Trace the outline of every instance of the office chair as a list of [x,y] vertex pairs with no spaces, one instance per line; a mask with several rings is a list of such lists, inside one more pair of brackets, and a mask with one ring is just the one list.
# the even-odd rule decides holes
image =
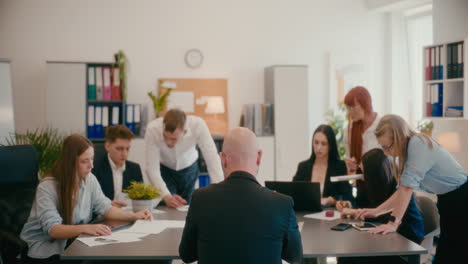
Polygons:
[[0,181],[0,212],[2,212],[0,216],[0,255],[3,263],[16,263],[18,255],[24,256],[28,252],[27,244],[21,240],[19,236],[24,224],[29,216],[36,189],[38,182],[38,160],[37,153],[34,147],[29,145],[19,145],[17,146],[0,146],[0,166],[1,170]]
[[416,195],[416,201],[420,211],[424,223],[425,235],[423,240],[420,245],[428,250],[428,254],[421,256],[421,262],[425,261],[425,260],[431,256],[431,252],[433,248],[434,238],[435,236],[439,235],[440,231],[439,220],[439,215],[438,210],[436,204],[433,200],[428,197],[420,195]]

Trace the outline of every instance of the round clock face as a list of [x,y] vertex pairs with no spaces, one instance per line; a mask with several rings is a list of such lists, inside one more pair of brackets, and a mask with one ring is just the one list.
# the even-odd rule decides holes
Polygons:
[[187,51],[185,55],[185,62],[187,66],[194,69],[200,67],[203,62],[203,56],[202,52],[198,49],[192,49],[188,51]]

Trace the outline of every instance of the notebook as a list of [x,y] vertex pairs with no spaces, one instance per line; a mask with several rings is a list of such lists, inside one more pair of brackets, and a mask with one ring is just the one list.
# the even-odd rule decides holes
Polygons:
[[269,181],[265,181],[265,186],[271,190],[290,196],[294,201],[294,211],[301,211],[318,212],[322,211],[321,204],[321,199],[320,184],[318,183],[301,181],[291,182]]

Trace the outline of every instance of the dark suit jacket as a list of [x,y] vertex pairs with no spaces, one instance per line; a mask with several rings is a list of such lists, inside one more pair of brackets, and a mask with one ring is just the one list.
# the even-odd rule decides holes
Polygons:
[[[331,196],[337,200],[346,200],[353,201],[352,190],[350,184],[346,181],[332,183],[329,178],[332,176],[346,175],[347,171],[345,162],[338,160],[333,162],[329,162],[326,174],[323,193],[321,197],[327,197]],[[310,183],[313,166],[313,162],[311,158],[300,163],[299,163],[297,171],[294,177],[293,176],[293,181],[306,181]]]
[[228,264],[240,264],[259,263],[280,264],[282,258],[294,264],[302,259],[302,245],[301,238],[293,209],[293,200],[289,197],[275,192],[263,187],[256,181],[255,177],[245,172],[238,171],[233,173],[223,182],[198,189],[193,193],[192,200],[188,213],[179,250],[180,257],[185,262],[192,262],[196,260],[201,264],[219,263]]
[[[113,173],[109,162],[108,155],[103,155],[103,157],[95,162],[92,172],[96,177],[100,184],[104,194],[110,199],[113,200],[114,196],[114,192]],[[122,190],[126,189],[129,186],[131,181],[137,181],[142,182],[143,180],[141,169],[139,164],[126,160],[126,168],[123,174],[122,186]]]

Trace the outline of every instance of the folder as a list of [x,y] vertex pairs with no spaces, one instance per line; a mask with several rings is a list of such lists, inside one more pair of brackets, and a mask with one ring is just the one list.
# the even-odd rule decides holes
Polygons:
[[109,107],[107,106],[103,106],[102,109],[102,123],[103,137],[107,136],[106,135],[107,129],[109,126]]
[[103,88],[102,71],[102,67],[96,67],[96,100],[103,100]]
[[453,64],[452,59],[453,54],[452,49],[452,44],[448,44],[447,47],[447,78],[452,78],[452,70]]
[[257,136],[261,136],[262,134],[263,127],[262,124],[262,105],[260,104],[254,104],[254,131]]
[[458,65],[457,78],[463,78],[463,43],[459,43],[458,46],[458,58],[457,63]]
[[133,105],[131,104],[126,104],[125,124],[133,133],[135,132],[134,127]]
[[432,78],[432,52],[431,48],[427,48],[428,54],[428,63],[427,76],[427,80],[431,80]]
[[111,98],[113,100],[122,100],[121,90],[120,83],[120,71],[119,67],[112,67],[112,79]]
[[137,137],[138,136],[140,135],[141,127],[140,110],[141,106],[139,104],[135,104],[134,107],[134,133]]
[[96,100],[96,84],[95,67],[93,66],[88,66],[87,86],[87,91],[88,97],[87,95],[88,100]]
[[458,46],[457,44],[453,44],[453,51],[452,66],[453,64],[452,73],[452,78],[458,78],[458,56]]
[[443,66],[441,57],[442,51],[442,46],[439,46],[438,49],[438,62],[439,60],[438,67],[438,79],[441,80],[443,79]]
[[102,106],[95,106],[95,138],[102,138],[103,136],[102,116]]
[[435,47],[432,47],[431,50],[431,80],[434,80],[435,78]]
[[111,68],[108,66],[102,68],[103,72],[103,99],[106,100],[110,101],[111,99]]
[[430,49],[426,48],[424,51],[424,55],[425,57],[424,62],[425,62],[424,66],[425,72],[425,80],[430,80],[430,67],[429,69],[430,61]]
[[114,126],[118,125],[120,120],[120,107],[118,106],[113,106],[112,108],[112,112],[111,125]]
[[432,110],[431,93],[431,85],[427,85],[425,89],[426,89],[426,95],[425,99],[426,109],[426,115],[427,117],[431,117],[432,115]]
[[87,124],[87,137],[90,138],[95,138],[95,110],[94,105],[89,105],[87,111],[88,109]]

